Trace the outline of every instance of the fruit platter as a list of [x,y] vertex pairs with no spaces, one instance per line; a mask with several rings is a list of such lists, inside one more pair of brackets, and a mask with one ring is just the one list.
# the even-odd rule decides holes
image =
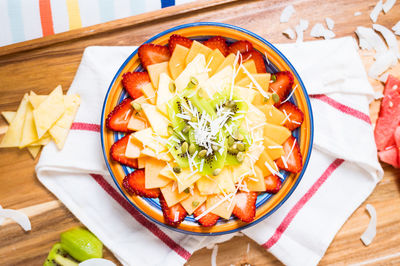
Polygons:
[[122,65],[111,84],[105,99],[102,114],[101,134],[104,157],[110,173],[121,192],[135,208],[151,220],[177,231],[194,234],[221,234],[233,232],[255,224],[273,213],[293,192],[305,171],[311,151],[313,130],[311,107],[305,88],[295,70],[284,56],[272,45],[260,37],[243,29],[224,24],[212,23],[197,23],[179,26],[161,33],[140,46]]

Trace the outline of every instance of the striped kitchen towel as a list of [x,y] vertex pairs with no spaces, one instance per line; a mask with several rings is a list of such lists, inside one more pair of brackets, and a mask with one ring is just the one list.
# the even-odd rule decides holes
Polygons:
[[[313,151],[305,174],[293,194],[274,214],[258,224],[241,232],[253,239],[287,265],[316,265],[322,257],[335,235],[346,220],[370,194],[384,174],[378,162],[372,127],[369,116],[369,99],[374,95],[357,52],[356,43],[352,37],[338,39],[277,46],[298,70],[310,95],[314,117],[315,133]],[[224,241],[233,236],[229,235],[215,237],[185,235],[160,226],[148,220],[126,201],[117,189],[108,172],[103,158],[99,134],[100,128],[99,124],[104,97],[111,80],[124,60],[134,51],[135,47],[88,47],[85,51],[75,78],[68,92],[81,95],[82,103],[63,150],[59,151],[52,142],[44,148],[36,168],[39,180],[85,225],[107,246],[124,265],[183,265],[195,251],[209,244]]]
[[11,44],[38,38],[79,28],[85,27],[152,11],[167,7],[192,2],[195,0],[94,0],[0,0],[0,47]]

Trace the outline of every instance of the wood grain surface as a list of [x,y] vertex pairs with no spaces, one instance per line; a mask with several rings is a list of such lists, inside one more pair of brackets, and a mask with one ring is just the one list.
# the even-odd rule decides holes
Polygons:
[[[254,32],[274,43],[285,43],[292,42],[282,35],[282,31],[297,24],[300,18],[309,19],[310,27],[305,33],[305,40],[314,40],[309,34],[312,26],[318,22],[324,23],[324,18],[329,17],[335,20],[335,31],[337,37],[353,36],[357,26],[372,26],[369,14],[377,0],[349,0],[237,1],[221,0],[219,1],[197,1],[192,4],[169,8],[147,14],[98,25],[57,35],[0,48],[0,111],[12,110],[16,109],[24,93],[33,90],[40,94],[48,93],[60,83],[66,91],[73,79],[85,47],[93,45],[138,45],[153,35],[171,27],[189,22],[208,21],[224,22],[242,27]],[[60,233],[81,223],[57,199],[40,184],[35,175],[34,168],[36,161],[32,160],[27,151],[15,149],[0,149],[0,203],[4,208],[21,209],[29,214],[32,224],[32,231],[27,233],[14,223],[9,221],[0,227],[0,265],[41,265],[52,245],[59,240]],[[358,208],[337,234],[322,260],[320,265],[339,265],[357,263],[387,265],[400,263],[400,171],[384,164],[385,177],[364,204]],[[279,261],[247,237],[236,237],[226,243],[220,244],[217,259],[217,265],[280,265]],[[378,230],[376,238],[369,247],[365,247],[359,239],[370,219],[365,211],[365,203],[374,204],[378,215]],[[388,14],[380,14],[378,23],[391,28],[400,18],[400,4],[398,0],[396,4]],[[203,249],[196,252],[186,264],[192,266],[211,265],[211,250]],[[283,9],[290,3],[294,5],[296,12],[287,24],[279,24],[279,17]],[[379,108],[379,102],[373,102],[371,106],[371,118],[375,121]],[[371,55],[362,51],[361,55],[367,68],[373,61]],[[384,86],[379,82],[370,80],[376,91],[382,90]],[[0,119],[0,134],[4,131],[6,124],[4,120]],[[400,77],[400,68],[398,64],[391,72]],[[114,260],[113,255],[105,249],[105,257]],[[362,16],[353,16],[356,11],[362,12]]]

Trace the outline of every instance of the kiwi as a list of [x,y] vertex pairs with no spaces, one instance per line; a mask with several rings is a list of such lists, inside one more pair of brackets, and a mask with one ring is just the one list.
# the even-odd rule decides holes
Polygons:
[[189,163],[188,161],[187,154],[181,152],[181,147],[184,142],[187,142],[184,140],[179,140],[179,142],[178,143],[176,138],[172,138],[167,144],[168,149],[178,165],[182,168],[186,168],[189,167]]
[[244,112],[247,112],[248,108],[247,104],[242,98],[238,97],[234,90],[234,93],[233,91],[232,99],[230,99],[230,90],[225,90],[223,91],[215,94],[214,96],[214,100],[212,101],[212,105],[216,107],[217,106],[228,110],[232,112],[233,114],[231,118],[227,121],[227,125],[230,126],[238,127],[243,119],[244,118],[239,118],[237,117],[243,116]]
[[[238,133],[244,138],[240,140],[236,139],[238,137],[236,136],[228,136],[228,142],[227,153],[225,160],[225,165],[237,165],[241,164],[240,159],[240,155],[238,156],[239,152],[245,153],[248,149],[250,145],[248,142],[248,132],[243,129],[239,128],[235,128],[232,130],[238,130]],[[229,141],[229,139],[232,140],[234,141]]]
[[78,262],[67,253],[62,247],[61,243],[56,243],[52,248],[49,253],[43,265],[46,266],[52,266],[65,265],[67,266],[72,265],[77,266]]

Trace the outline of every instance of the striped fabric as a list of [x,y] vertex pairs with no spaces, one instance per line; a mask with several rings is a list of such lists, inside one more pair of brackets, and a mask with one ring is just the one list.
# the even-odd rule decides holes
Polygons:
[[72,30],[127,17],[167,7],[195,1],[196,0],[93,0],[0,0],[0,46],[3,46]]

